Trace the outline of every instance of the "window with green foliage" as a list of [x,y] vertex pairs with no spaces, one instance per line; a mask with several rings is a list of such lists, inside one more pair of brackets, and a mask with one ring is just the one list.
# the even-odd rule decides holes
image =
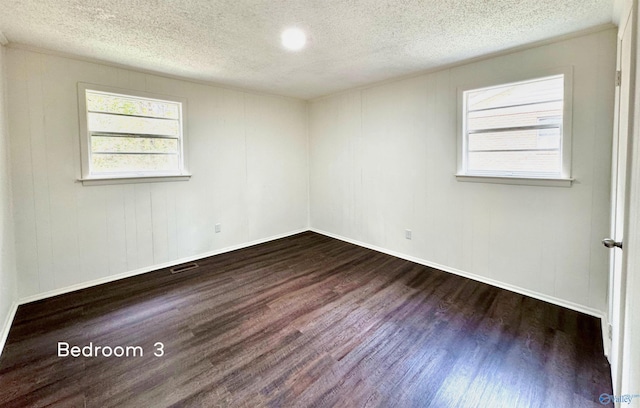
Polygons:
[[103,87],[81,84],[79,88],[83,133],[83,179],[128,178],[176,176],[185,175],[183,143],[183,100],[160,98],[137,92],[116,92]]

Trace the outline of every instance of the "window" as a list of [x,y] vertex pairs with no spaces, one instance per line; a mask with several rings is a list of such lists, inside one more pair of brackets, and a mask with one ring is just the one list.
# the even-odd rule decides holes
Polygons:
[[185,166],[183,118],[185,101],[175,98],[160,97],[140,92],[132,92],[85,84],[79,84],[82,160],[82,181],[107,180],[125,182],[154,181],[189,178]]
[[485,181],[504,182],[504,179],[519,180],[544,180],[565,181],[564,185],[570,185],[570,128],[568,94],[570,78],[565,74],[559,74],[524,81],[462,91],[462,143],[459,178],[476,177]]

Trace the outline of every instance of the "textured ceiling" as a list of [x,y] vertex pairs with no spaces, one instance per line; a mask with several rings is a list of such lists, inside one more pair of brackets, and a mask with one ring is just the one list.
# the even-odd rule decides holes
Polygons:
[[[416,72],[599,25],[612,21],[613,0],[298,0],[114,0],[0,0],[0,28],[10,43],[24,44],[178,76],[307,99],[369,83]],[[296,26],[308,32],[308,46],[300,52],[285,51],[280,44],[280,32],[288,26]]]

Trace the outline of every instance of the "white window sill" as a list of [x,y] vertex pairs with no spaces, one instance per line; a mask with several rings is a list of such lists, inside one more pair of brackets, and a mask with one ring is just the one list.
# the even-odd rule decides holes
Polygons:
[[536,186],[559,187],[571,187],[572,183],[576,180],[572,178],[536,178],[500,176],[466,175],[468,174],[455,174],[458,181],[468,182],[491,183],[503,184]]
[[186,175],[176,175],[154,176],[128,177],[117,177],[91,178],[77,179],[85,186],[103,185],[122,184],[144,183],[159,182],[188,181],[192,175],[188,174]]

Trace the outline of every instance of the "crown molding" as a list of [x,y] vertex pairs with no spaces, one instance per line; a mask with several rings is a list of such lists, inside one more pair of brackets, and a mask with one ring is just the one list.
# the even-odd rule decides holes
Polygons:
[[83,56],[67,52],[45,48],[34,45],[12,41],[8,44],[8,48],[20,50],[63,58],[94,64],[116,68],[173,80],[183,81],[216,88],[239,92],[246,94],[260,96],[268,96],[291,101],[304,102],[307,100],[302,98],[265,91],[258,89],[246,88],[213,81],[172,74],[154,70],[88,56]]
[[489,53],[447,64],[437,66],[405,75],[398,76],[353,87],[343,90],[307,99],[308,102],[312,103],[354,91],[361,91],[378,86],[401,81],[418,77],[467,65],[473,63],[511,54],[522,51],[544,46],[559,42],[593,34],[608,30],[614,29],[618,26],[610,22],[581,30],[517,46],[494,52]]

